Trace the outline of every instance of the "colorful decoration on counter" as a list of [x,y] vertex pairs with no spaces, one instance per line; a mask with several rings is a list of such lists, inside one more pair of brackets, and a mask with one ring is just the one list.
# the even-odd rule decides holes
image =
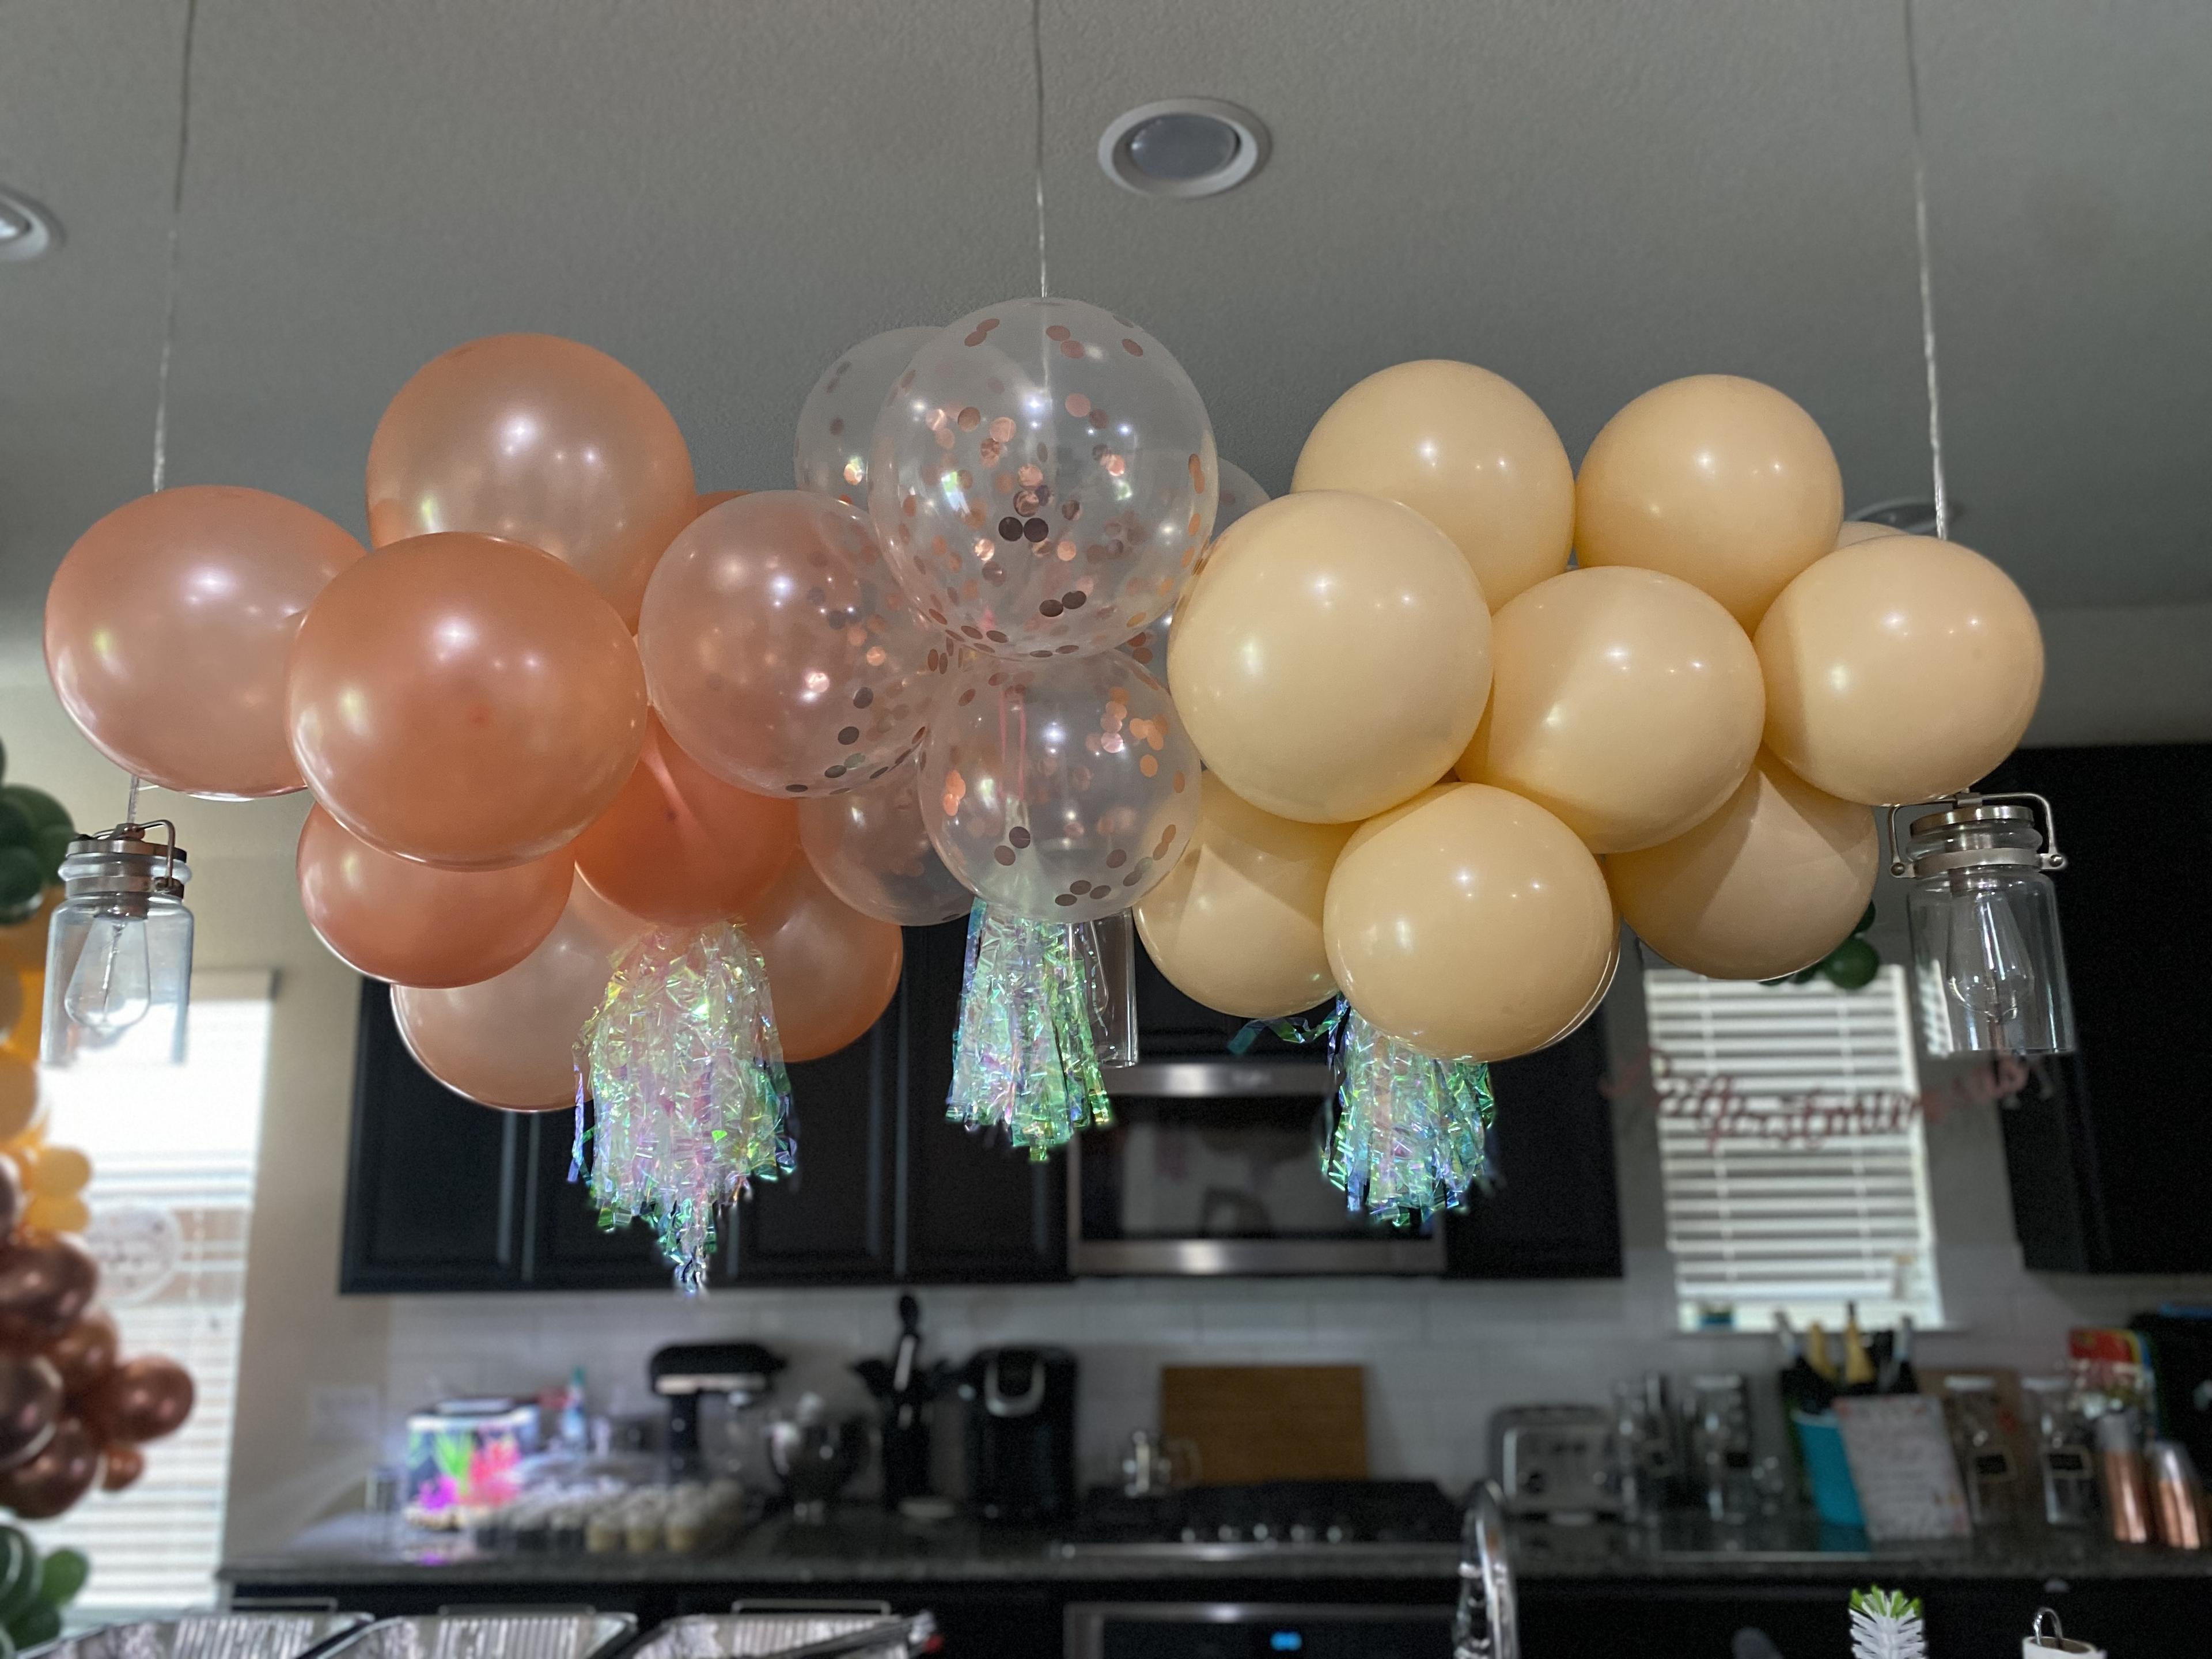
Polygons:
[[1850,1592],[1849,1607],[1853,1659],[1926,1659],[1927,1650],[1922,1601],[1900,1593],[1874,1587]]
[[88,1558],[77,1549],[64,1547],[42,1556],[34,1540],[19,1527],[0,1526],[0,1624],[12,1651],[23,1652],[56,1640],[62,1632],[64,1611],[82,1591],[92,1571]]
[[1439,1212],[1461,1207],[1472,1187],[1490,1181],[1488,1135],[1497,1111],[1486,1063],[1463,1060],[1440,1061],[1376,1029],[1355,1010],[1345,1006],[1334,1033],[1333,1055],[1338,1077],[1330,1139],[1323,1157],[1323,1173],[1346,1194],[1350,1207],[1395,1225],[1428,1221]]
[[1114,1120],[1100,1066],[1101,1012],[1109,996],[1094,924],[1039,921],[977,900],[971,915],[947,1116],[973,1130],[1002,1131],[1011,1143],[1040,1161],[1085,1128],[1110,1127]]
[[656,928],[629,945],[615,962],[601,1005],[576,1041],[578,1155],[605,1226],[646,1221],[686,1293],[703,1290],[720,1208],[733,1202],[757,1179],[772,1180],[793,1168],[789,1085],[770,999],[768,967],[743,929],[728,921],[701,929]]

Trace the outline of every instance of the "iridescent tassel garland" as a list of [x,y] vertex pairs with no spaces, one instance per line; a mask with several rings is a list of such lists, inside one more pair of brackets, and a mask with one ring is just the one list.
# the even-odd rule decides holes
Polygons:
[[[744,1195],[755,1178],[771,1180],[794,1167],[789,1090],[762,957],[740,927],[723,922],[702,929],[658,928],[629,945],[617,959],[602,1004],[578,1036],[577,1166],[588,1163],[589,1189],[608,1230],[642,1218],[650,1225],[682,1291],[702,1290],[715,1235],[717,1210]],[[592,1127],[585,1128],[586,1099],[592,1105]]]
[[1113,1120],[1101,1070],[1100,1036],[1105,992],[1102,953],[1091,925],[1035,922],[977,902],[971,915],[947,1116],[973,1129],[999,1128],[1039,1160],[1085,1128],[1109,1127]]
[[1332,1134],[1322,1161],[1325,1176],[1346,1193],[1350,1207],[1395,1224],[1423,1220],[1462,1204],[1472,1185],[1489,1181],[1488,1133],[1496,1115],[1487,1064],[1468,1060],[1438,1060],[1379,1030],[1353,1010],[1343,1008],[1333,1036],[1337,1082]]

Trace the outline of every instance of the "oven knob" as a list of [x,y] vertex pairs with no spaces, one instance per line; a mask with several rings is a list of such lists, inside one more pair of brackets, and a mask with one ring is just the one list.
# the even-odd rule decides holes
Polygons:
[[1254,1541],[1263,1543],[1268,1541],[1272,1535],[1272,1529],[1265,1521],[1254,1523],[1251,1528],[1251,1536]]
[[1316,1537],[1316,1530],[1310,1524],[1304,1522],[1295,1522],[1290,1529],[1290,1540],[1296,1544],[1310,1544],[1315,1541]]
[[1186,1524],[1181,1530],[1180,1537],[1182,1542],[1188,1544],[1196,1544],[1199,1540],[1199,1534],[1194,1527]]
[[1238,1541],[1239,1535],[1237,1528],[1230,1523],[1221,1523],[1217,1529],[1217,1537],[1222,1543],[1231,1543]]
[[1333,1522],[1327,1528],[1325,1535],[1327,1541],[1334,1544],[1345,1542],[1348,1536],[1347,1529],[1341,1523]]

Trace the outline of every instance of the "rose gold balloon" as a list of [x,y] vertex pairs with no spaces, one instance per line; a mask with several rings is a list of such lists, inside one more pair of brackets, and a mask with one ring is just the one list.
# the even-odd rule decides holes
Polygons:
[[286,740],[284,690],[288,654],[305,611],[335,575],[363,557],[362,546],[337,525],[305,507],[258,489],[185,485],[134,501],[103,517],[73,545],[56,574],[45,609],[45,647],[49,676],[62,704],[90,741],[117,765],[167,789],[224,799],[275,795],[301,788],[304,780]]
[[1413,508],[1444,532],[1466,556],[1493,611],[1530,586],[1566,569],[1574,524],[1574,472],[1555,430],[1537,404],[1509,380],[1474,365],[1444,359],[1401,363],[1370,375],[1341,395],[1311,430],[1297,460],[1292,490],[1341,489],[1387,497]]
[[88,1310],[45,1349],[46,1355],[58,1371],[65,1395],[74,1401],[99,1385],[116,1366],[119,1337],[112,1317],[99,1310]]
[[479,984],[450,989],[395,988],[392,1006],[400,1034],[415,1060],[447,1088],[482,1104],[516,1110],[544,1110],[572,1105],[576,1092],[572,1047],[585,1022],[599,1006],[617,951],[647,925],[599,899],[577,877],[566,909],[549,936],[519,965]]
[[162,1356],[143,1356],[122,1364],[86,1398],[82,1413],[87,1426],[99,1439],[140,1444],[163,1437],[182,1426],[192,1410],[196,1391],[191,1374],[177,1362]]
[[1498,611],[1492,623],[1492,702],[1456,769],[1461,778],[1509,789],[1547,808],[1601,854],[1650,845],[1678,835],[1717,809],[1741,780],[1759,745],[1765,704],[1759,661],[1746,635],[1718,603],[1682,580],[1650,570],[1597,567],[1568,572],[1540,583]]
[[774,881],[799,848],[797,812],[793,803],[769,799],[717,779],[678,747],[657,717],[651,719],[640,759],[620,794],[574,846],[576,869],[599,895],[630,914],[649,921],[678,925],[702,924],[738,915]]
[[1582,566],[1626,565],[1662,571],[1687,581],[1719,600],[1748,632],[1790,579],[1835,547],[1841,521],[1843,483],[1833,453],[1813,417],[1784,394],[1755,380],[1710,374],[1668,382],[1636,398],[1607,422],[1585,456],[1577,484],[1575,544]]
[[478,535],[430,535],[386,548],[331,584],[302,623],[293,658],[288,694],[293,748],[319,800],[349,830],[386,853],[458,869],[495,869],[538,860],[572,842],[618,793],[640,751],[647,710],[635,644],[614,612],[575,572],[535,549]]
[[820,495],[797,491],[757,492],[709,510],[678,537],[655,570],[639,623],[639,641],[655,708],[677,742],[706,769],[729,782],[772,797],[840,793],[884,773],[919,744],[951,653],[941,633],[920,621],[878,550],[866,513]]
[[17,1467],[36,1455],[50,1441],[64,1404],[62,1380],[53,1364],[41,1356],[0,1355],[0,1471]]
[[65,1235],[45,1235],[26,1232],[14,1243],[0,1248],[0,1347],[40,1350],[67,1331],[83,1315],[96,1292],[99,1275],[97,1263],[77,1239]]
[[1761,751],[1752,771],[1722,809],[1680,837],[1605,861],[1608,884],[1631,927],[1668,962],[1713,978],[1767,980],[1793,974],[1823,958],[1850,933],[1872,895],[1881,859],[1875,814],[1805,784],[1769,751]]
[[546,335],[514,334],[481,338],[447,352],[415,374],[387,407],[372,440],[366,476],[371,541],[379,548],[438,532],[475,532],[540,547],[583,574],[633,628],[653,562],[695,514],[695,482],[689,452],[672,416],[643,380],[615,359],[581,343]]
[[2039,624],[2027,599],[1999,566],[1955,543],[1894,535],[1842,549],[1819,562],[1790,586],[1763,621],[1755,641],[1767,690],[1766,744],[1796,774],[1827,793],[1869,805],[1919,802],[1969,787],[2013,750],[2033,714],[2042,684],[2044,657]]
[[804,857],[792,860],[781,879],[766,892],[744,920],[745,927],[766,963],[770,998],[785,1058],[793,1064],[832,1054],[860,1038],[880,1018],[896,990],[902,964],[902,932],[894,925],[866,917],[835,897]]
[[51,1437],[34,1456],[14,1468],[0,1473],[0,1505],[13,1510],[18,1519],[34,1521],[51,1519],[61,1515],[81,1498],[100,1476],[102,1461],[100,1445],[79,1419],[66,1416],[58,1423]]
[[490,871],[450,870],[397,857],[359,839],[319,805],[309,812],[299,843],[295,866],[302,907],[311,925],[336,957],[361,973],[395,983],[427,988],[454,988],[487,980],[521,962],[550,933],[566,905],[574,864],[568,848],[518,866]]
[[100,1481],[100,1490],[111,1493],[122,1492],[136,1483],[145,1470],[145,1455],[139,1449],[126,1443],[115,1442],[104,1448],[104,1468]]

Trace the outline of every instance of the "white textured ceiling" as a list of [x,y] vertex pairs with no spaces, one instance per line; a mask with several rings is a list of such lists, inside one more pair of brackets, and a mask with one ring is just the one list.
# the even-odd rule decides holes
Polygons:
[[[1899,13],[1893,0],[1044,0],[1053,286],[1139,318],[1179,356],[1206,396],[1224,453],[1279,488],[1307,425],[1354,378],[1408,356],[1462,356],[1511,376],[1547,407],[1577,457],[1611,410],[1660,379],[1717,369],[1768,379],[1803,401],[1834,438],[1854,503],[1927,491]],[[201,0],[173,403],[172,480],[249,483],[295,495],[359,528],[359,465],[380,406],[416,364],[470,335],[522,328],[574,334],[623,357],[662,392],[690,438],[703,487],[786,484],[790,423],[812,377],[847,343],[886,326],[950,318],[1034,284],[1028,3],[1018,0]],[[2204,299],[2212,257],[2212,8],[2200,0],[1921,0],[1922,40],[1952,488],[1971,507],[1961,538],[2001,560],[2046,607],[2212,599],[2212,307]],[[146,485],[182,0],[0,0],[0,179],[54,208],[68,236],[57,255],[0,270],[0,653],[30,641],[47,575],[77,531]],[[1250,185],[1211,202],[1152,202],[1115,189],[1094,162],[1097,132],[1121,109],[1182,92],[1241,101],[1272,127],[1273,159]]]

